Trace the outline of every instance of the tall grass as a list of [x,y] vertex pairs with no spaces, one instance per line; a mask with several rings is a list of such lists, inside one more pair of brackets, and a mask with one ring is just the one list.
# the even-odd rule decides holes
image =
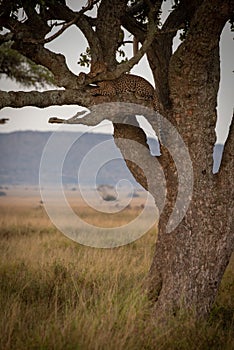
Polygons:
[[82,246],[66,238],[51,224],[42,207],[31,207],[24,205],[16,207],[1,206],[0,229],[0,247],[1,251],[0,266],[0,345],[2,349],[114,349],[234,349],[234,320],[233,316],[234,304],[234,261],[233,258],[226,272],[214,307],[210,319],[206,322],[195,322],[189,315],[183,314],[171,320],[166,328],[155,324],[151,314],[151,306],[144,292],[143,284],[151,263],[157,233],[153,229],[137,241],[126,246],[109,250],[97,249]]

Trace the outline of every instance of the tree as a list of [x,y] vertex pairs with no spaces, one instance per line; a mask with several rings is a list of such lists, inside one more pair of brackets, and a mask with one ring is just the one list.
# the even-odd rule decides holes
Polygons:
[[[206,316],[210,311],[223,275],[232,253],[234,245],[234,231],[233,208],[234,190],[232,179],[234,168],[234,127],[232,122],[225,148],[221,168],[218,174],[212,174],[212,157],[215,135],[217,95],[220,77],[219,40],[223,28],[226,22],[233,19],[234,0],[186,0],[174,1],[173,9],[164,24],[160,25],[161,8],[163,1],[143,0],[104,0],[90,1],[77,12],[70,9],[63,0],[26,0],[16,1],[2,0],[0,7],[1,12],[0,25],[9,31],[1,36],[1,43],[11,40],[11,48],[35,63],[48,69],[53,75],[53,81],[56,86],[63,89],[27,92],[0,92],[0,108],[8,106],[12,107],[35,106],[42,108],[52,105],[76,104],[90,108],[100,102],[132,102],[152,107],[152,101],[137,99],[134,93],[97,96],[92,93],[91,83],[114,80],[131,69],[146,54],[155,82],[159,110],[177,129],[189,151],[193,167],[194,183],[192,199],[186,214],[178,225],[170,233],[166,233],[166,226],[176,201],[178,180],[178,170],[168,148],[161,144],[162,153],[159,160],[163,167],[167,185],[166,202],[159,223],[159,231],[153,260],[149,275],[149,295],[155,303],[155,313],[171,312],[175,313],[182,307],[188,310],[194,310],[197,317]],[[45,44],[60,34],[71,25],[76,25],[87,39],[91,58],[91,73],[87,75],[81,73],[78,77],[68,69],[64,56],[53,52],[46,48]],[[122,153],[130,170],[139,183],[148,190],[146,180],[140,168],[126,159],[126,151],[118,140],[124,138],[135,140],[145,146],[144,161],[153,172],[156,157],[150,156],[144,132],[135,121],[135,125],[114,124],[114,138]],[[122,43],[121,27],[125,29],[134,36],[135,54],[133,58],[120,64],[116,61],[116,53]],[[176,51],[172,53],[172,42],[179,29],[183,31],[183,41]],[[87,11],[97,6],[97,16],[93,18],[87,15]],[[60,28],[54,36],[49,32],[59,24]],[[142,43],[141,49],[136,50],[136,42]],[[80,58],[84,60],[89,59],[88,54]],[[99,71],[95,69],[98,64],[102,67]],[[152,190],[152,194],[156,197],[156,191]]]

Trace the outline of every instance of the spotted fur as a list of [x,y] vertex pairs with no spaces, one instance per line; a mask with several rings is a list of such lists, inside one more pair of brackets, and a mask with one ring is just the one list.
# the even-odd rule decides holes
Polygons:
[[98,83],[98,87],[93,89],[92,92],[93,95],[110,96],[114,96],[119,94],[128,93],[134,93],[138,99],[148,100],[152,100],[155,111],[158,109],[158,102],[156,96],[155,91],[152,85],[148,81],[141,77],[136,75],[129,74],[125,74],[114,80],[107,81],[103,81]]

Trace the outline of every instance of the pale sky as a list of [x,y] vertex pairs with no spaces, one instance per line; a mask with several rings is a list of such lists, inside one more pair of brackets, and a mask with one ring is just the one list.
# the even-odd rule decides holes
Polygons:
[[[217,142],[221,143],[225,142],[234,107],[234,56],[233,33],[230,32],[230,25],[226,24],[221,37],[220,49],[221,61],[221,79],[218,97],[218,120],[216,129],[217,133]],[[54,106],[42,109],[34,107],[26,107],[17,109],[9,108],[5,108],[0,111],[0,118],[10,118],[9,122],[0,128],[0,132],[10,132],[20,130],[27,130],[50,131],[61,129],[61,125],[48,124],[48,119],[52,116],[63,118],[68,118],[74,115],[79,110],[85,109],[76,105],[70,106]],[[85,51],[87,44],[85,37],[82,34],[74,25],[65,31],[61,36],[46,46],[53,51],[63,53],[66,57],[68,67],[76,74],[82,71],[87,72],[90,70],[79,66],[77,62],[81,53]],[[131,73],[141,75],[153,84],[153,78],[145,57],[132,69]],[[26,90],[21,86],[11,81],[4,76],[0,81],[0,89],[8,91]],[[72,131],[84,131],[89,129],[87,127],[75,125],[64,125],[62,129]],[[111,124],[108,126],[97,128],[97,132],[112,132]],[[164,19],[166,18],[171,1],[164,2]],[[132,54],[132,46],[129,44],[124,47],[129,58]],[[66,1],[76,10],[74,4],[78,2],[76,0]],[[175,49],[179,44],[178,39],[175,39]],[[125,40],[130,40],[126,35]]]

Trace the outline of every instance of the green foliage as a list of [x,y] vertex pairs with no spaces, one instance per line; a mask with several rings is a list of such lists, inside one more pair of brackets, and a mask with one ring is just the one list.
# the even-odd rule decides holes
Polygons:
[[[91,52],[89,47],[87,47],[85,52],[81,53],[79,58],[78,63],[81,67],[89,67],[91,63]],[[125,56],[126,56],[125,52],[121,49],[120,48],[117,50],[117,54],[118,52],[120,58],[122,58],[122,60],[118,63],[121,63],[128,60]]]
[[[139,6],[139,9],[135,15],[135,19],[140,23],[146,23],[148,19],[147,18],[148,13],[149,9],[147,5],[143,5],[145,6]],[[138,4],[139,3],[141,2],[138,0],[130,0],[129,3],[130,6],[134,6]]]
[[0,75],[7,75],[11,79],[21,84],[26,87],[32,87],[30,86],[40,87],[44,87],[47,85],[54,85],[53,74],[46,68],[36,64],[16,51],[11,48],[11,43],[8,42],[1,45],[0,48]]
[[83,67],[89,67],[91,62],[91,52],[89,47],[87,47],[85,52],[80,54],[80,58],[78,62],[79,65]]

